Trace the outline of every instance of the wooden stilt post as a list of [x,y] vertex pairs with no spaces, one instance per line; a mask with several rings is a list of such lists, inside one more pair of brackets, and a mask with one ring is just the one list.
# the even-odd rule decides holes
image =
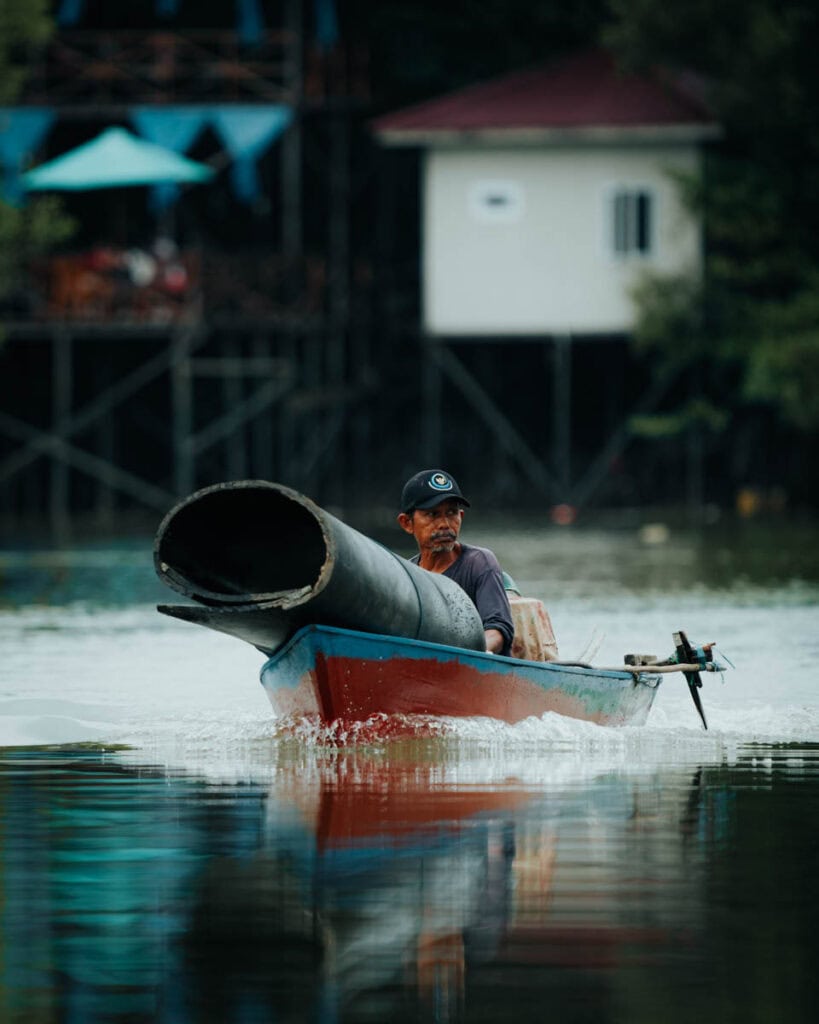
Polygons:
[[[96,482],[96,520],[101,530],[108,531],[113,527],[115,502],[114,493],[107,481],[101,479]],[[115,464],[115,418],[111,410],[99,418],[97,429],[97,453],[100,458],[111,464]],[[97,394],[104,394],[110,385],[111,373],[110,361],[106,360],[95,363],[96,388]]]
[[[295,484],[298,480],[295,465],[297,436],[296,432],[295,413],[290,402],[283,400],[278,406],[275,420],[276,426],[274,479],[282,482]],[[290,368],[295,382],[297,372],[301,374],[301,364],[297,357],[299,339],[294,329],[289,329],[284,336],[281,346],[282,357]]]
[[[331,152],[330,173],[330,202],[328,246],[330,265],[330,327],[325,384],[330,393],[339,396],[333,400],[339,403],[345,401],[342,397],[347,371],[347,340],[350,302],[349,231],[350,153],[349,126],[346,111],[340,109],[330,113]],[[337,445],[334,455],[330,461],[333,497],[339,504],[343,504],[346,477],[343,445]],[[329,432],[333,429],[338,416],[344,413],[343,407],[328,405],[322,417]],[[338,431],[336,441],[343,435]]]
[[[236,480],[245,478],[247,474],[247,465],[244,423],[236,425],[230,436],[226,437],[226,466],[228,478]],[[226,416],[241,405],[243,399],[244,381],[240,372],[224,372],[222,379],[223,413]],[[241,339],[234,334],[229,334],[224,341],[224,350],[227,360],[226,371],[229,364],[238,365],[241,359]]]
[[[71,336],[65,329],[59,329],[54,332],[52,340],[52,432],[57,438],[62,435],[70,418],[73,393],[73,349]],[[65,543],[70,536],[69,479],[69,463],[65,460],[61,447],[57,445],[51,453],[50,514],[52,539],[59,544]]]
[[[272,450],[273,440],[271,426],[273,412],[266,410],[253,420],[250,430],[251,434],[251,465],[250,472],[254,478],[273,480],[272,471]],[[252,354],[254,359],[262,360],[270,358],[269,339],[260,332],[252,340]]]
[[441,436],[441,415],[442,369],[435,353],[436,347],[443,344],[433,337],[426,334],[422,340],[422,361],[423,417],[421,442],[424,459],[430,466],[437,466],[443,459]]
[[553,391],[552,395],[553,435],[553,464],[558,490],[555,496],[556,502],[570,503],[571,496],[571,335],[556,335],[553,341]]
[[191,445],[191,439],[193,428],[193,417],[192,370],[190,354],[190,333],[183,328],[175,333],[171,343],[175,349],[172,376],[173,424],[174,486],[177,497],[185,497],[193,491],[195,484],[195,470]]
[[[689,520],[695,526],[701,525],[704,520],[705,482],[705,442],[703,424],[696,416],[688,423],[686,441],[686,482],[688,514]],[[702,395],[702,383],[696,365],[690,377],[691,406],[696,409],[700,406]]]
[[[295,116],[281,140],[281,247],[285,264],[285,302],[299,301],[306,284],[305,275],[302,183],[303,179],[303,133],[301,109],[304,92],[303,13],[303,0],[286,0],[284,11],[284,26],[293,39],[286,55],[285,85]],[[270,449],[266,463],[263,459],[256,472],[266,469],[262,475],[289,482],[294,486],[302,485],[298,472],[296,414],[291,403],[283,399],[270,420],[275,426],[275,436],[269,439]],[[299,363],[296,357],[301,338],[291,326],[279,329],[276,352],[289,362],[294,372]],[[257,427],[259,439],[262,433],[261,421]],[[261,438],[257,447],[261,455]]]
[[302,44],[303,31],[302,0],[287,0],[284,12],[286,29],[293,37],[285,59],[285,86],[295,116],[281,139],[281,244],[287,265],[288,285],[296,280],[295,272],[301,270],[301,263],[303,239],[302,218],[302,129],[300,113],[304,74]]

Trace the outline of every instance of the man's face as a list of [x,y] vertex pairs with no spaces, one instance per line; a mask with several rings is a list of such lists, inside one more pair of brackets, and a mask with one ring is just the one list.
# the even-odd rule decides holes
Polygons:
[[398,520],[403,529],[414,536],[420,549],[436,554],[453,550],[457,542],[463,518],[463,508],[460,503],[452,499],[445,499],[431,509],[416,509],[411,513],[400,513]]

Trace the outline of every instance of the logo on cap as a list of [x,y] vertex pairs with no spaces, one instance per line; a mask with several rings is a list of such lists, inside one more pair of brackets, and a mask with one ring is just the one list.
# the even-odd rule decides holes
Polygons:
[[429,479],[428,483],[431,488],[438,491],[450,491],[453,487],[452,480],[444,474],[439,472],[432,475]]

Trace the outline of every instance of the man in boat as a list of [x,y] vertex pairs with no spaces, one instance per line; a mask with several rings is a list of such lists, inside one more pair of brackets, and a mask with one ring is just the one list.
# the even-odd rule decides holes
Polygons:
[[401,495],[401,510],[397,518],[401,528],[415,538],[420,552],[410,560],[428,571],[444,574],[460,585],[476,606],[483,623],[487,652],[510,654],[514,632],[513,619],[498,560],[491,550],[462,543],[458,540],[465,509],[470,506],[453,477],[441,469],[429,469],[418,472],[406,482]]

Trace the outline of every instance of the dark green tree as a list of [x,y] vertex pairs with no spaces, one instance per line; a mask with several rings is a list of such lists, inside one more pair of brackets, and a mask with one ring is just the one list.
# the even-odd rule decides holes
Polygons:
[[651,353],[658,369],[694,367],[718,384],[712,397],[736,415],[761,402],[795,432],[814,433],[819,429],[819,189],[819,122],[814,114],[819,104],[819,76],[815,71],[819,26],[819,8],[810,0],[727,0],[719,5],[703,0],[673,6],[658,0],[610,0],[613,19],[604,36],[625,66],[638,70],[657,65],[697,72],[706,86],[708,98],[724,130],[724,139],[708,153],[703,181],[682,183],[692,205],[704,214],[706,227],[706,273],[702,282],[647,279],[637,293],[641,317],[636,337],[638,346]]
[[338,7],[342,15],[353,23],[349,26],[355,34],[367,39],[373,92],[380,108],[390,109],[434,96],[531,65],[538,64],[594,43],[607,16],[606,0],[577,0],[569,5],[555,0],[455,0],[446,4],[436,0],[353,0]]
[[[53,197],[41,197],[18,209],[0,200],[0,298],[9,294],[25,280],[29,262],[69,237],[73,229],[70,219],[63,213],[61,203]],[[9,105],[15,102],[25,84],[29,56],[33,49],[45,45],[53,31],[49,0],[3,0],[0,4],[0,104]]]
[[17,99],[26,80],[28,59],[32,49],[46,44],[55,29],[49,11],[51,5],[49,0],[4,0],[0,5],[0,105],[8,105]]

